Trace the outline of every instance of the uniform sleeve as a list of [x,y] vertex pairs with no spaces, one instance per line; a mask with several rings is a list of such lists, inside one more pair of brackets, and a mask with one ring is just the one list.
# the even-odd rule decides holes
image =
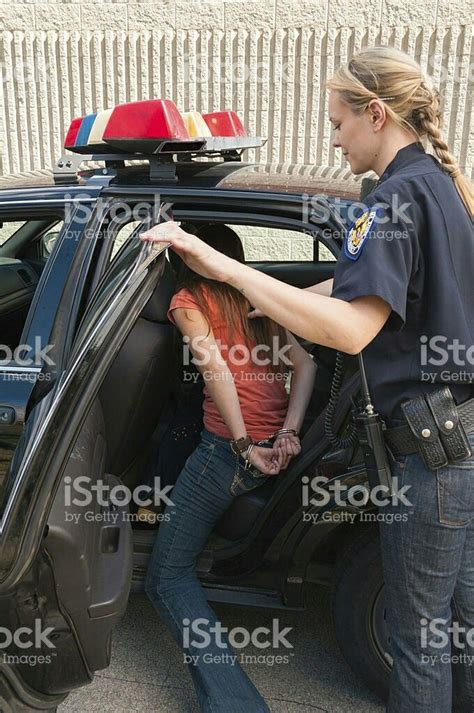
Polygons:
[[402,219],[399,215],[395,217],[385,203],[383,207],[373,206],[363,212],[346,232],[342,249],[336,265],[332,296],[347,301],[363,296],[378,296],[388,303],[392,310],[387,325],[390,329],[398,330],[404,325],[406,318],[406,310],[410,279],[415,266],[418,247],[418,238],[413,221]]
[[202,310],[200,305],[190,291],[185,288],[181,288],[172,298],[167,313],[167,317],[175,326],[176,324],[175,320],[172,314],[172,311],[177,308],[185,308]]

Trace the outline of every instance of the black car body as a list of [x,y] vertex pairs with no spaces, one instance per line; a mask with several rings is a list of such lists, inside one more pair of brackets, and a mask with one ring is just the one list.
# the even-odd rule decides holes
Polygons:
[[[198,225],[204,221],[263,228],[271,232],[293,231],[312,240],[312,259],[257,261],[249,264],[289,284],[304,288],[332,276],[340,242],[350,205],[359,198],[360,186],[344,170],[306,166],[264,166],[231,161],[180,161],[151,173],[147,163],[131,166],[119,162],[77,173],[63,164],[56,172],[0,179],[0,219],[10,236],[0,247],[0,326],[6,356],[0,364],[0,616],[2,631],[15,632],[22,628],[51,632],[29,649],[10,635],[0,657],[0,707],[2,711],[54,710],[70,691],[92,680],[94,672],[109,665],[112,631],[126,608],[130,588],[140,590],[156,529],[134,523],[127,504],[99,504],[92,487],[96,481],[133,488],[143,482],[153,454],[158,451],[172,385],[167,375],[173,366],[175,329],[165,315],[177,279],[165,253],[154,257],[134,232],[119,243],[116,237],[144,220],[136,206],[172,205],[175,220]],[[331,489],[323,503],[305,502],[301,478],[320,474],[346,485],[346,495],[363,487],[367,477],[357,448],[338,450],[331,446],[323,428],[334,359],[332,351],[303,342],[319,364],[315,392],[307,415],[301,453],[285,474],[234,500],[199,559],[198,570],[209,600],[275,608],[304,609],[306,581],[332,586],[335,626],[343,651],[355,670],[378,692],[384,694],[390,664],[385,636],[382,580],[376,522],[362,517],[372,510],[367,503],[337,502]],[[336,410],[336,430],[348,421],[351,397],[360,388],[357,367],[349,360]],[[71,496],[71,482],[83,477],[80,502]],[[33,652],[38,658],[33,666],[24,656]],[[80,517],[89,502],[91,517]]]

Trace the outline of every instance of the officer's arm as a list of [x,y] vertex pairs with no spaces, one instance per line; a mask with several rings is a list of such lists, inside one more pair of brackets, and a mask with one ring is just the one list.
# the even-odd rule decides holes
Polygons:
[[357,297],[350,302],[324,295],[312,293],[286,284],[243,264],[232,261],[232,271],[224,275],[226,281],[245,295],[251,304],[270,318],[279,323],[295,334],[312,342],[351,354],[356,354],[371,342],[381,329],[389,317],[391,310],[390,305],[381,298],[373,295]]
[[333,278],[324,281],[308,287],[303,289],[306,291],[324,295],[330,296],[332,292],[333,286]]
[[[328,296],[331,295],[333,287],[333,278],[324,281],[308,287],[302,289],[305,291]],[[253,309],[249,314],[250,318],[255,318],[265,316],[261,310],[257,309]]]

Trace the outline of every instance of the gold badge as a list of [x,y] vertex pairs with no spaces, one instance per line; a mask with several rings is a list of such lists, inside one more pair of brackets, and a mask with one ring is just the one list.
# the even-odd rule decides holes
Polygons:
[[345,253],[350,259],[354,260],[358,258],[361,252],[363,246],[369,236],[370,229],[376,215],[376,210],[367,211],[367,210],[358,217],[347,233],[345,243],[344,242]]

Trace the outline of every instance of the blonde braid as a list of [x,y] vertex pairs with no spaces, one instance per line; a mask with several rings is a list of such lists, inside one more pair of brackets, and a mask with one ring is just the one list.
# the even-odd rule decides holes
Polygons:
[[431,90],[427,88],[424,82],[421,82],[419,96],[427,95],[427,100],[425,104],[414,109],[412,113],[412,120],[414,125],[422,135],[426,135],[433,147],[443,169],[453,178],[461,173],[458,165],[453,155],[450,153],[448,145],[442,137],[440,128],[441,118],[439,103],[439,93],[435,90]]
[[426,135],[432,146],[440,162],[442,167],[450,176],[453,180],[460,196],[469,212],[472,218],[474,211],[474,201],[472,189],[472,184],[462,175],[461,170],[455,158],[450,151],[447,143],[443,137],[440,128],[441,118],[439,104],[439,95],[438,91],[427,87],[423,81],[420,88],[422,93],[424,90],[428,95],[429,100],[427,104],[413,111],[414,124],[419,126],[422,134]]

